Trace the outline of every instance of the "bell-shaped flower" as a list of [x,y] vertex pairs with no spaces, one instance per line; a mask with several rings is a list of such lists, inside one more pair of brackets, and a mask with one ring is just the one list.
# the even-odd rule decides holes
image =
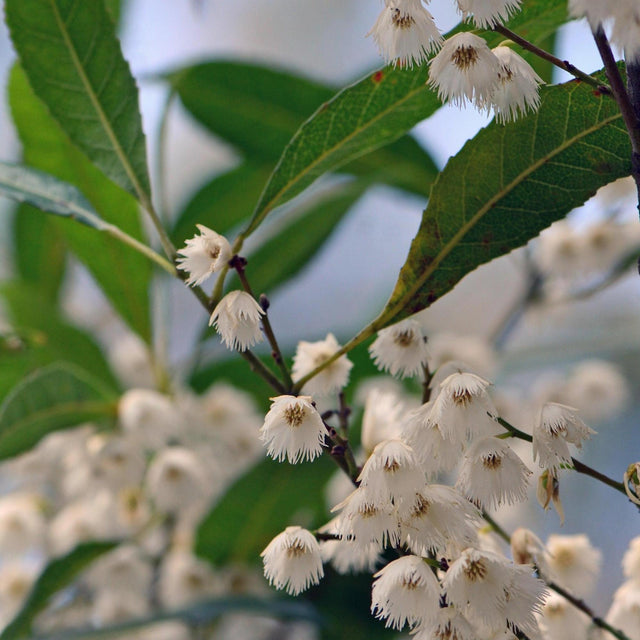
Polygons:
[[403,378],[419,374],[426,363],[428,358],[427,341],[421,326],[415,319],[409,318],[379,331],[376,340],[371,344],[369,351],[377,367],[382,370],[388,371],[391,375]]
[[213,325],[221,336],[224,343],[229,349],[246,350],[264,339],[261,329],[261,319],[265,312],[251,295],[243,291],[235,290],[223,297],[214,310],[210,318],[209,325]]
[[481,28],[490,28],[494,25],[504,23],[519,7],[522,0],[457,0],[458,8],[464,18],[472,18],[475,25]]
[[179,268],[188,273],[187,284],[192,285],[200,285],[213,273],[219,271],[228,263],[232,256],[232,249],[227,239],[203,225],[197,224],[200,234],[186,241],[186,246],[176,251],[180,256],[176,262]]

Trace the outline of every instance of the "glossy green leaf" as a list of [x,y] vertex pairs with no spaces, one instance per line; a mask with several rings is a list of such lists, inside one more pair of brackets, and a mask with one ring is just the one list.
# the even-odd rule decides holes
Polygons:
[[120,543],[112,541],[82,543],[65,556],[52,560],[43,571],[34,585],[25,603],[13,620],[0,634],[0,640],[24,640],[30,637],[32,633],[32,626],[37,616],[47,607],[53,596],[70,585],[77,576],[96,559],[114,549]]
[[[11,73],[9,87],[9,98],[12,114],[22,144],[25,163],[76,186],[105,221],[116,225],[135,238],[142,239],[142,231],[135,199],[108,180],[86,160],[84,156],[73,147],[29,86],[20,68],[16,66]],[[70,248],[87,267],[116,310],[133,330],[146,340],[150,340],[149,290],[152,268],[147,259],[115,239],[70,221],[54,220]]]
[[81,628],[49,633],[45,636],[36,635],[32,640],[78,640],[115,637],[124,638],[124,633],[143,629],[168,620],[180,620],[191,626],[205,626],[215,622],[222,616],[228,614],[261,615],[286,620],[298,620],[318,625],[322,623],[322,618],[313,606],[301,599],[285,599],[269,597],[233,596],[224,598],[205,600],[181,609],[165,611],[150,616],[99,628]]
[[629,139],[615,101],[609,97],[600,95],[587,85],[573,81],[547,88],[541,92],[541,105],[537,112],[506,126],[491,124],[470,141],[449,162],[435,184],[419,230],[389,302],[373,325],[379,329],[426,307],[452,288],[462,277],[481,264],[521,246],[536,236],[545,228],[594,195],[597,189],[631,172],[631,151]]
[[28,167],[0,162],[0,194],[17,201],[30,204],[39,209],[60,216],[70,218],[95,229],[101,229],[104,223],[80,191],[72,185],[60,180],[49,174]]
[[[425,65],[411,69],[395,69],[390,67],[373,73],[354,85],[343,90],[327,103],[323,104],[297,132],[286,148],[257,206],[247,234],[257,227],[270,210],[292,198],[327,171],[333,171],[348,162],[395,140],[422,120],[433,114],[441,104],[434,92],[427,87],[428,69]],[[566,8],[553,0],[529,0],[526,10],[516,15],[509,25],[534,43],[549,37],[566,18]],[[488,41],[493,47],[505,38],[491,32],[486,34]],[[470,29],[467,24],[455,30]]]
[[256,564],[260,559],[259,554],[273,538],[289,524],[297,524],[310,528],[320,525],[326,518],[323,490],[329,477],[336,467],[325,456],[311,463],[293,465],[266,459],[235,483],[202,521],[197,530],[195,548],[197,554],[215,565],[227,562],[246,562]]
[[[19,356],[14,365],[24,373],[29,373],[35,369],[59,361],[68,362],[86,371],[111,389],[117,390],[119,386],[101,350],[89,334],[69,324],[67,320],[63,319],[55,307],[38,297],[39,289],[24,282],[4,282],[0,288],[2,304],[13,327],[26,341],[19,350],[6,352],[9,359]],[[0,354],[0,368],[4,365],[3,358]]]
[[[331,99],[335,93],[334,89],[299,76],[261,66],[238,62],[214,61],[192,66],[170,74],[168,78],[189,112],[213,133],[232,143],[251,158],[260,158],[273,168],[286,145],[299,127],[320,105]],[[371,176],[380,181],[427,196],[430,186],[437,173],[437,168],[429,155],[413,138],[406,137],[401,140],[364,158],[358,160],[344,169],[348,173]]]
[[249,218],[271,172],[271,167],[256,165],[247,162],[227,172],[215,177],[196,192],[180,214],[171,232],[171,238],[176,246],[182,246],[186,240],[197,233],[196,224],[202,224],[224,235],[228,235],[244,221]]
[[62,233],[49,217],[42,215],[42,212],[29,205],[23,204],[17,207],[12,218],[13,258],[16,274],[38,290],[38,299],[44,299],[48,305],[56,303],[66,270],[67,246]]
[[150,201],[150,188],[146,158],[145,140],[138,105],[138,94],[136,84],[121,51],[113,21],[102,1],[58,0],[5,0],[5,14],[11,37],[21,63],[33,89],[68,136],[104,174],[124,189],[135,195],[144,203]]
[[340,187],[314,201],[305,207],[300,215],[296,215],[293,221],[253,253],[248,254],[247,276],[256,295],[269,292],[296,274],[315,257],[336,227],[361,196],[366,188],[364,184],[356,183]]
[[30,449],[51,432],[70,428],[87,421],[110,419],[115,418],[117,401],[100,383],[81,370],[68,364],[56,364],[37,371],[21,382],[4,400],[0,408],[0,460],[13,457]]

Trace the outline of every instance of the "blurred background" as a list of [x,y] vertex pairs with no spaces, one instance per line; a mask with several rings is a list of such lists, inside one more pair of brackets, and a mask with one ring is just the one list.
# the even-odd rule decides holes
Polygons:
[[[637,400],[640,383],[640,279],[632,267],[602,291],[578,301],[563,301],[581,279],[569,276],[548,294],[545,303],[519,304],[530,283],[529,259],[540,248],[527,252],[519,250],[471,273],[453,291],[425,312],[422,319],[430,331],[499,339],[499,365],[495,371],[496,382],[514,390],[510,400],[532,393],[551,398],[560,385],[553,376],[564,376],[584,358],[602,358],[618,366],[628,385],[625,402],[602,423],[593,426],[600,432],[585,448],[582,459],[619,480],[628,463],[640,460],[640,404]],[[302,3],[297,0],[236,0],[224,3],[217,0],[126,0],[121,18],[122,47],[139,83],[144,126],[151,159],[157,151],[159,122],[168,87],[156,78],[159,73],[210,58],[237,59],[273,65],[340,88],[382,64],[371,40],[366,37],[383,4],[375,0],[328,0]],[[319,340],[331,331],[344,342],[381,309],[397,278],[426,203],[423,199],[384,187],[374,187],[356,205],[311,264],[272,296],[271,319],[289,352],[299,340]],[[626,500],[593,480],[566,473],[561,482],[566,521],[561,534],[586,532],[606,558],[597,596],[601,614],[622,578],[620,560],[629,540],[640,532],[638,513]],[[175,101],[168,122],[165,186],[171,213],[178,213],[198,187],[239,161],[233,149],[204,130]],[[489,119],[480,113],[444,107],[412,133],[441,167]],[[188,291],[176,282],[158,303],[164,318],[171,360],[179,371],[207,319]],[[77,321],[102,332],[103,341],[119,333],[106,302],[81,266],[75,264],[65,285],[65,306]],[[571,215],[572,235],[578,236],[605,218],[619,224],[637,221],[632,189],[620,186]],[[556,54],[589,72],[601,66],[584,25],[573,22],[558,35]],[[543,538],[560,527],[556,513],[534,507],[504,514],[505,527],[529,526]],[[9,226],[13,204],[0,199],[0,268],[2,277],[10,277],[11,253]],[[0,146],[2,160],[20,160],[20,149],[4,102],[0,104]],[[434,0],[429,7],[444,32],[459,21],[449,1]],[[14,57],[3,25],[0,29],[0,81],[4,87]],[[205,346],[213,357],[221,350],[214,339]],[[513,326],[502,326],[513,316]],[[558,72],[555,81],[566,79]]]

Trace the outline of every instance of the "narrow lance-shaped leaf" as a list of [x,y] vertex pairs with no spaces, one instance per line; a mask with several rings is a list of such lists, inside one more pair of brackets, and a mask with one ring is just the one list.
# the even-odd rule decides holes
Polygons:
[[83,422],[115,417],[116,409],[116,401],[100,384],[81,370],[66,364],[57,364],[35,372],[15,388],[6,398],[0,407],[0,460],[10,458],[30,449],[48,434],[56,430],[70,428]]
[[[389,67],[374,73],[336,95],[332,100],[320,107],[298,131],[285,150],[258,203],[251,222],[245,231],[245,235],[251,233],[271,210],[298,194],[321,175],[396,139],[422,120],[433,114],[441,104],[434,92],[427,88],[428,70],[425,65],[410,69],[396,69]],[[520,12],[509,22],[509,26],[534,43],[549,37],[566,19],[566,7],[555,0],[528,0],[525,11]],[[496,46],[504,37],[489,31],[484,35],[491,46]],[[461,25],[453,31],[470,30],[470,25]]]
[[5,13],[12,40],[31,86],[69,137],[105,175],[146,204],[150,203],[150,188],[146,158],[145,140],[138,105],[137,87],[121,51],[113,21],[102,1],[57,0],[5,0]]
[[598,188],[630,173],[630,142],[615,101],[611,97],[600,95],[587,85],[572,82],[542,89],[540,110],[507,126],[491,124],[470,141],[448,163],[436,182],[420,226],[389,302],[372,325],[376,330],[425,308],[448,291],[465,275],[481,264],[521,246],[536,236],[545,228],[594,195]]
[[91,205],[76,187],[41,171],[27,167],[0,162],[0,194],[20,202],[26,202],[42,210],[64,217],[72,218],[85,225],[99,230],[105,228],[105,223],[100,218]]
[[41,574],[32,589],[25,603],[13,620],[0,634],[0,640],[24,640],[32,636],[32,627],[35,619],[48,605],[52,597],[63,589],[69,586],[79,573],[100,556],[114,549],[119,543],[112,541],[95,542],[83,543],[64,556],[52,560]]

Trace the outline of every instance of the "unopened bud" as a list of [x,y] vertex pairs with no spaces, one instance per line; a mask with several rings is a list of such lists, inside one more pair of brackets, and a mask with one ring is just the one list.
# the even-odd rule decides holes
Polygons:
[[540,539],[530,530],[521,527],[515,530],[511,537],[511,548],[513,561],[517,564],[537,564],[537,556],[543,551],[544,546]]

